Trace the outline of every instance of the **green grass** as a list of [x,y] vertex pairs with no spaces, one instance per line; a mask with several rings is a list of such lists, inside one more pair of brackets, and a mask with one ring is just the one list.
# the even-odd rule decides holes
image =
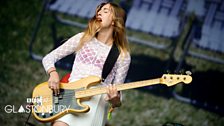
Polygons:
[[[9,104],[15,106],[15,110],[17,111],[20,105],[26,105],[26,97],[31,97],[32,89],[38,84],[47,80],[48,78],[41,63],[35,61],[29,58],[28,47],[36,17],[41,8],[41,1],[22,1],[12,0],[8,1],[0,2],[1,6],[0,11],[0,65],[1,63],[0,72],[0,94],[1,98],[0,103],[0,125],[7,126],[12,126],[23,125],[28,115],[27,113],[18,113],[14,114],[5,112],[4,107]],[[198,108],[192,106],[188,104],[180,102],[172,98],[168,99],[145,92],[137,90],[128,90],[123,93],[124,95],[123,104],[121,108],[115,110],[112,119],[109,123],[114,126],[159,126],[166,122],[175,122],[184,124],[187,126],[220,126],[224,125],[224,118],[214,113]],[[46,13],[42,23],[40,31],[38,34],[34,51],[44,55],[53,47],[51,33],[49,27],[52,20],[49,13]],[[135,44],[131,44],[132,54],[143,54],[162,59],[168,55],[158,50],[146,47],[142,45]],[[198,59],[192,59],[188,58],[190,63],[195,66],[192,70],[197,71],[204,71],[212,69],[222,71],[223,65],[213,63]],[[60,30],[59,33],[61,35],[70,36],[82,30],[77,28],[65,27],[58,25]],[[40,125],[46,125],[36,121],[34,118],[30,118],[30,122]],[[59,70],[60,76],[64,75],[67,71]],[[178,46],[176,53],[177,56],[181,51]],[[157,41],[163,40],[162,38]],[[152,39],[151,37],[146,39]]]
[[161,125],[167,122],[173,122],[183,124],[187,126],[222,126],[224,122],[224,118],[220,117],[213,113],[210,113],[201,109],[179,102],[172,98],[170,99],[164,99],[164,97],[161,97],[150,94],[147,92],[139,92],[139,90],[129,90],[124,92],[124,99],[123,106],[117,110],[115,112],[112,120],[112,124],[115,126],[163,126]]

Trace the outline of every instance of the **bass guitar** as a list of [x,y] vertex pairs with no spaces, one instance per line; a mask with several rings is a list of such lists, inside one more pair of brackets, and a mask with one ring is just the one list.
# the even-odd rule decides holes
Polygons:
[[[45,82],[38,85],[34,88],[32,95],[33,104],[32,107],[32,113],[35,118],[39,121],[44,122],[49,122],[54,121],[54,120],[59,118],[67,113],[74,113],[72,114],[83,113],[87,112],[90,110],[90,106],[83,104],[82,103],[83,100],[87,100],[91,98],[92,96],[100,94],[103,94],[107,92],[107,88],[104,86],[97,86],[97,84],[100,84],[101,80],[99,77],[93,76],[89,76],[89,77],[70,83],[60,83],[60,95],[56,96],[54,95],[52,90],[48,87],[48,82]],[[158,84],[164,84],[168,86],[172,86],[179,83],[183,83],[188,84],[192,81],[192,76],[188,75],[165,74],[160,78],[154,79],[141,81],[133,82],[122,84],[116,84],[116,87],[118,91],[136,88],[153,85]]]

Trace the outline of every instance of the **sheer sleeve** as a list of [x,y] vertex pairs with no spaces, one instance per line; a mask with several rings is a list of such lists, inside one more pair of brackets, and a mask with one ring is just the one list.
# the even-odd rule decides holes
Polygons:
[[79,42],[81,37],[82,37],[83,33],[79,33],[75,35],[69,39],[64,43],[60,46],[48,54],[42,59],[42,63],[46,72],[47,72],[48,69],[52,67],[55,67],[55,63],[59,60],[66,56],[71,54],[74,53],[75,50],[78,45]]
[[123,57],[119,56],[118,60],[115,66],[115,76],[113,82],[115,84],[125,83],[124,82],[128,72],[131,60],[130,54],[129,53],[127,54]]

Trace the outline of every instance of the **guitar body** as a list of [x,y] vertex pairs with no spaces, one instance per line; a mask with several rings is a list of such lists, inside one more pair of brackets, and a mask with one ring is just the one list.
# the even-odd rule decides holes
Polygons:
[[42,122],[49,122],[54,121],[54,120],[59,118],[68,113],[76,114],[79,113],[84,113],[89,111],[90,107],[87,105],[81,103],[81,101],[89,99],[89,98],[82,99],[80,98],[76,98],[75,96],[75,92],[80,90],[87,89],[92,86],[99,84],[102,80],[98,77],[94,76],[90,76],[90,77],[85,78],[75,82],[69,83],[60,83],[60,95],[56,96],[54,96],[53,92],[48,86],[48,82],[45,82],[38,85],[34,88],[32,96],[32,103],[33,101],[32,112],[33,114],[36,119]]

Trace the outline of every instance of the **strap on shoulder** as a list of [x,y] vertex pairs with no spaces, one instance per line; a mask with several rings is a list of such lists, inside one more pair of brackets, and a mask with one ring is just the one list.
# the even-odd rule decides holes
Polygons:
[[120,53],[118,48],[114,42],[113,44],[108,55],[103,67],[102,76],[102,81],[103,83],[111,71],[115,64],[118,58]]

